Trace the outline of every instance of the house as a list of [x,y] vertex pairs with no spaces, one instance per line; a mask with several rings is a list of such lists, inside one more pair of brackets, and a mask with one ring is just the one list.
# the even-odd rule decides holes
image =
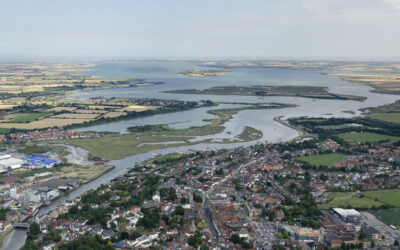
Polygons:
[[365,227],[367,228],[363,228],[362,230],[367,236],[369,238],[373,240],[382,240],[382,235],[378,230],[373,227]]

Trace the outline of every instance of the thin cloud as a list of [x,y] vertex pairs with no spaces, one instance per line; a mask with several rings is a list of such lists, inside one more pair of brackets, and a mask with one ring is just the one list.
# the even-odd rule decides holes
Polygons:
[[400,9],[400,0],[383,0],[387,3],[393,5],[396,9]]

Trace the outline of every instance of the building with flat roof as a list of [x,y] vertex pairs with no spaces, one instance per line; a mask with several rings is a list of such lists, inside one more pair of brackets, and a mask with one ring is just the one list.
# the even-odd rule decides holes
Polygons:
[[361,217],[361,215],[357,210],[353,209],[346,209],[338,208],[334,208],[333,211],[338,214],[338,215],[342,217],[342,219],[346,221],[347,218],[350,217]]

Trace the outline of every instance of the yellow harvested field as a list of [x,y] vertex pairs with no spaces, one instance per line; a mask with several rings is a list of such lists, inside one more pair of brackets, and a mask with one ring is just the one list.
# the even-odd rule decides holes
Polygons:
[[18,105],[10,105],[4,104],[0,104],[0,110],[7,110],[11,109],[16,106]]
[[103,117],[106,118],[113,118],[121,116],[127,114],[124,112],[111,112],[104,114]]
[[108,109],[116,109],[121,107],[115,106],[111,106],[95,105],[91,105],[86,107],[88,109],[97,109],[101,110]]
[[52,116],[51,118],[71,119],[90,119],[90,120],[94,119],[100,115],[98,114],[93,114],[75,113],[62,113],[64,114],[60,114]]
[[160,107],[156,106],[151,106],[135,105],[130,105],[130,106],[122,108],[123,109],[119,109],[116,111],[119,111],[124,112],[122,111],[133,112],[131,111],[139,112],[149,110],[154,110]]
[[1,100],[0,103],[1,104],[20,104],[26,102],[26,98],[24,97],[13,97],[15,98],[10,98],[5,100]]
[[367,85],[370,85],[374,87],[379,91],[385,93],[399,93],[400,89],[400,76],[398,75],[390,75],[356,74],[345,74],[341,73],[343,74],[329,74],[327,75],[334,76],[335,76],[343,80],[348,81],[355,83]]
[[35,129],[39,129],[53,127],[61,127],[74,124],[78,124],[86,122],[88,122],[93,119],[69,119],[49,118],[45,118],[40,120],[31,122],[32,123],[0,123],[0,128],[8,128],[25,129],[30,130]]
[[42,86],[40,85],[0,85],[0,92],[5,93],[13,93],[30,92],[41,92],[44,90]]
[[17,114],[9,114],[2,116],[0,122],[7,122],[17,117]]
[[76,110],[73,112],[83,114],[103,114],[109,112],[105,110]]
[[73,111],[77,109],[76,107],[57,107],[53,108],[46,111],[52,112],[56,112],[67,111]]

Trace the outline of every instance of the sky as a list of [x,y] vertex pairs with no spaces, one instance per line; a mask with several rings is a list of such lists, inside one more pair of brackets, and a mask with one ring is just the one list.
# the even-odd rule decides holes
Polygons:
[[400,0],[162,0],[0,0],[0,56],[21,56],[104,58],[158,59],[400,59]]

